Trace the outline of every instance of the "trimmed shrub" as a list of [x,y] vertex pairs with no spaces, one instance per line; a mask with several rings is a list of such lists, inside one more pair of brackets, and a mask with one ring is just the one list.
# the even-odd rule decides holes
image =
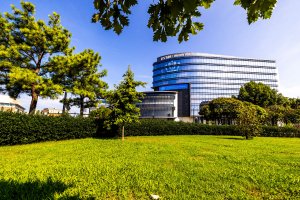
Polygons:
[[237,127],[238,126],[222,125],[224,126],[214,125],[208,125],[192,123],[177,122],[171,121],[160,120],[152,119],[145,119],[140,121],[139,123],[132,124],[125,126],[125,136],[140,136],[145,135],[143,136],[160,135],[228,135],[237,136],[242,135]]
[[[125,136],[137,136],[172,135],[218,135],[241,136],[245,136],[241,131],[238,126],[232,125],[210,125],[191,123],[178,122],[161,120],[153,119],[145,119],[140,121],[139,123],[132,124],[125,126]],[[300,137],[300,129],[292,127],[263,126],[259,135],[265,137]]]
[[[109,131],[103,128],[103,120],[99,119],[77,117],[77,118],[65,116],[61,117],[51,117],[39,115],[29,115],[6,112],[0,112],[0,145],[6,145],[25,144],[37,142],[62,140],[92,137],[116,137],[120,132],[116,126],[112,127]],[[241,136],[245,135],[241,131],[238,126],[230,125],[206,125],[202,124],[178,122],[153,119],[140,120],[140,123],[136,123],[125,126],[125,136],[147,136],[170,135],[218,135]],[[269,137],[300,137],[300,128],[288,127],[263,126],[260,136]]]
[[96,135],[97,124],[94,119],[88,118],[83,118],[79,117],[77,118],[65,116],[63,117],[53,117],[38,115],[28,115],[16,113],[4,112],[0,112],[0,145],[4,145],[25,144],[44,141],[62,140],[69,139],[81,138],[92,137]]
[[284,126],[286,127],[269,126],[264,126],[261,134],[260,135],[264,137],[300,137],[300,130],[299,128]]

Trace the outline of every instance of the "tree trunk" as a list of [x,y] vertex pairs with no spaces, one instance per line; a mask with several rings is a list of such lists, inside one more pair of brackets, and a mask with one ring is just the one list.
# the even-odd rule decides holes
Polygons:
[[31,94],[32,97],[30,105],[29,114],[35,114],[37,103],[38,99],[38,95],[35,89],[35,85],[32,85]]
[[65,91],[64,95],[63,104],[63,108],[62,113],[65,114],[66,112],[66,102],[65,102],[67,98],[67,92]]
[[246,140],[250,139],[249,138],[249,134],[247,133],[244,135],[246,136]]
[[124,141],[124,124],[122,127],[122,141]]
[[83,116],[84,108],[84,98],[81,97],[80,100],[80,116]]

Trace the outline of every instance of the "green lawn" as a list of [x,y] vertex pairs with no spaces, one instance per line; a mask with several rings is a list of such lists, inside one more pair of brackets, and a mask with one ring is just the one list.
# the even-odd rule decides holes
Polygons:
[[257,138],[247,141],[237,137],[213,136],[166,136],[164,137],[128,137],[124,142],[117,140],[86,139],[44,143],[16,146],[0,147],[0,199],[149,199],[149,194],[157,194],[163,199],[263,199],[300,199],[300,138]]

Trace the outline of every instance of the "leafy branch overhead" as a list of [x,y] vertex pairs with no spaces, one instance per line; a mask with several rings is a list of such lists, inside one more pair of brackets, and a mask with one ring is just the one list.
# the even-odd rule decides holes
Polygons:
[[[199,9],[202,8],[208,9],[215,0],[158,0],[149,5],[148,12],[149,16],[148,27],[152,29],[154,34],[153,36],[153,40],[166,42],[169,37],[177,36],[179,42],[190,40],[189,39],[190,34],[195,35],[204,28],[204,24],[196,20],[201,16]],[[119,34],[123,31],[124,27],[129,25],[129,17],[132,7],[138,4],[138,0],[94,0],[94,6],[97,11],[93,16],[92,21],[93,23],[100,22],[102,26],[105,30],[113,29],[115,33]],[[259,18],[266,19],[270,18],[277,2],[277,0],[235,0],[234,5],[240,6],[246,10],[248,22],[250,24],[258,20]]]

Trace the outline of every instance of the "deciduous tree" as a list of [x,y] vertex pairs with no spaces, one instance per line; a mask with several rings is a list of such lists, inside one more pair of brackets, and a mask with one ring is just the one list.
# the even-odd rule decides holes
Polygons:
[[239,113],[237,117],[237,124],[242,133],[245,135],[246,139],[248,139],[252,136],[254,136],[258,135],[261,131],[261,123],[259,119],[256,107],[250,105],[244,104],[240,109]]
[[7,92],[12,97],[16,98],[22,93],[28,94],[32,97],[29,112],[34,114],[39,97],[45,97],[56,98],[63,90],[61,85],[53,82],[51,76],[48,66],[50,66],[49,58],[56,55],[61,54],[68,55],[73,49],[69,48],[71,35],[69,31],[62,26],[60,22],[60,17],[56,12],[49,16],[49,20],[47,24],[44,21],[35,19],[35,6],[28,2],[21,1],[21,10],[12,5],[12,13],[6,13],[3,15],[0,14],[0,82],[2,92]]
[[262,107],[265,107],[278,104],[277,103],[277,99],[278,95],[276,90],[274,89],[272,89],[268,86],[262,83],[257,83],[253,81],[250,81],[241,87],[237,98],[242,101],[245,101],[250,102],[256,105],[258,105]]
[[[152,2],[148,9],[148,14],[150,15],[148,23],[148,27],[152,29],[154,33],[153,40],[156,41],[167,41],[167,37],[178,36],[178,41],[180,42],[188,40],[190,35],[194,35],[203,29],[204,24],[196,20],[201,16],[200,8],[208,9],[215,0],[157,0]],[[139,0],[94,0],[94,6],[97,11],[93,16],[92,21],[95,22],[100,22],[103,27],[107,30],[112,29],[118,34],[120,34],[125,26],[129,26],[129,17],[132,7],[138,4]],[[235,0],[234,5],[240,6],[246,10],[248,22],[250,24],[256,21],[260,18],[265,19],[270,18],[277,2],[277,0]]]
[[232,98],[218,98],[209,102],[208,105],[204,105],[201,109],[200,111],[200,115],[204,115],[204,116],[207,120],[211,120],[218,121],[218,123],[225,124],[232,124],[233,122],[237,117],[243,104],[240,100]]

